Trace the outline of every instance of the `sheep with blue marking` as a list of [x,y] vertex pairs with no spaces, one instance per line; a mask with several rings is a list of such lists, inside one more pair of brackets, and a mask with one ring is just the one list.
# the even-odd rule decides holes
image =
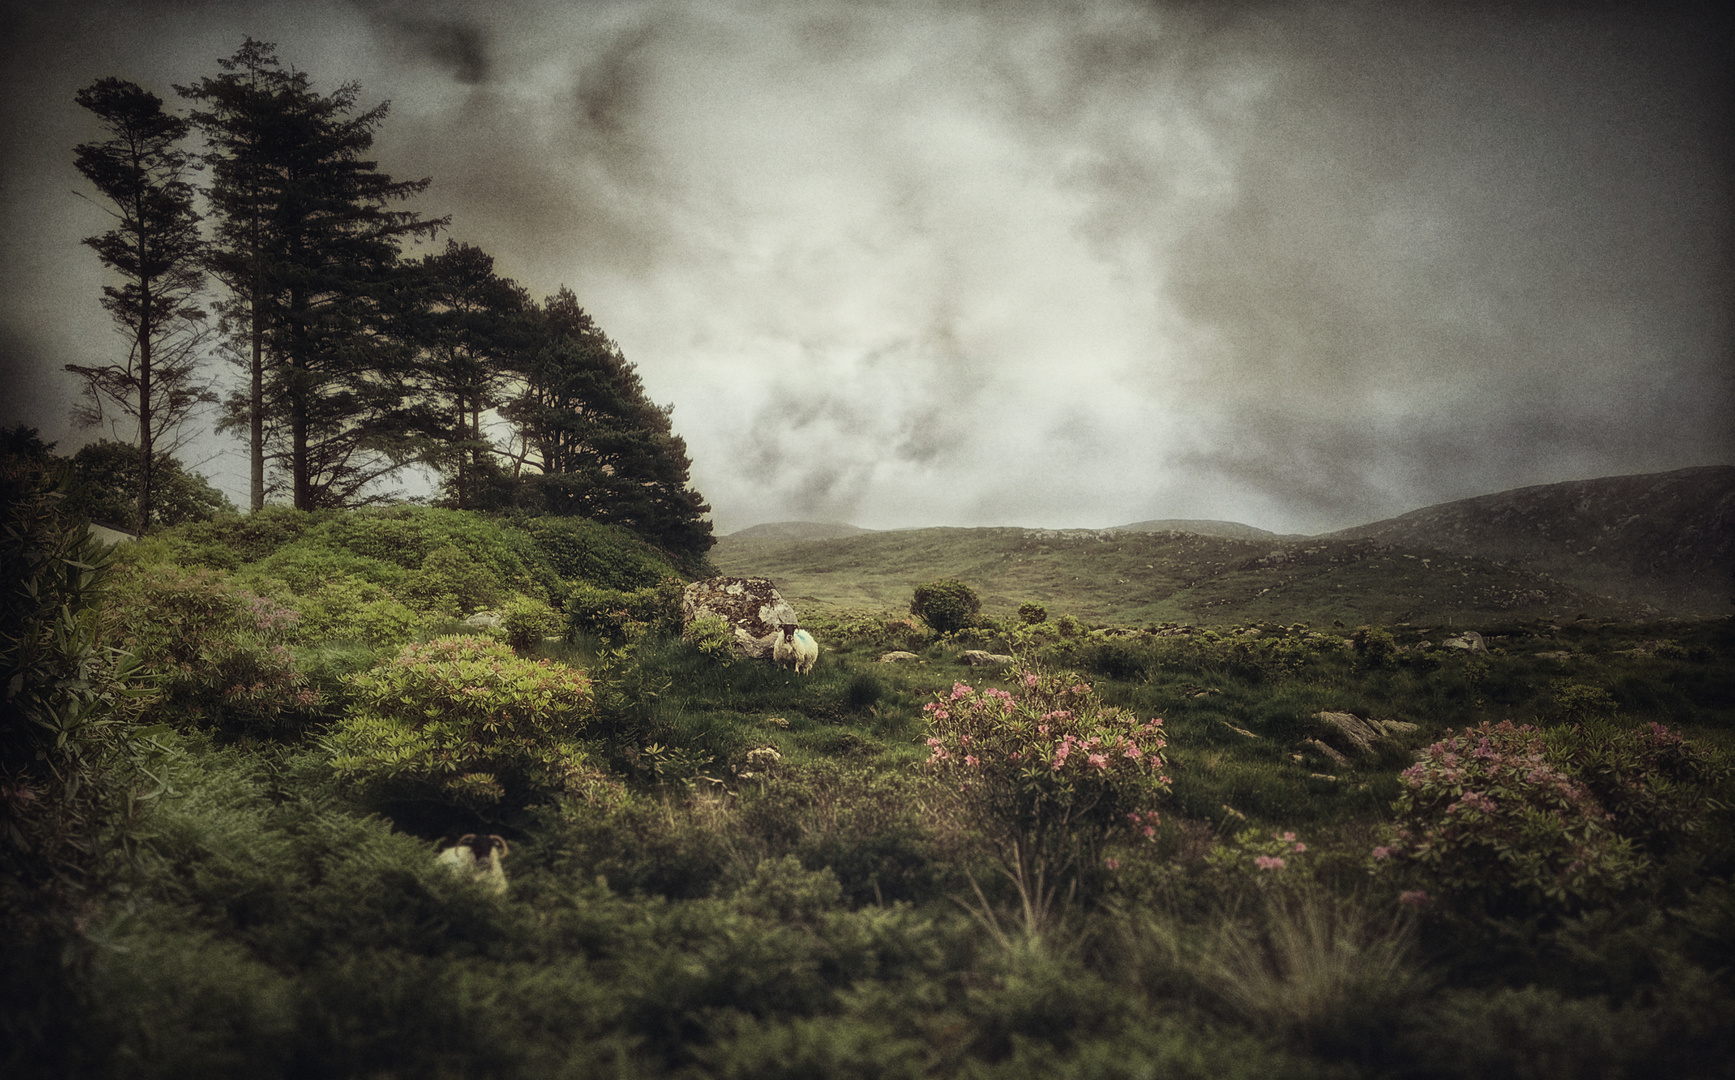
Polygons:
[[819,655],[817,641],[805,630],[792,623],[785,622],[781,627],[781,636],[776,640],[773,650],[773,660],[779,667],[788,667],[797,673],[804,675],[810,672]]

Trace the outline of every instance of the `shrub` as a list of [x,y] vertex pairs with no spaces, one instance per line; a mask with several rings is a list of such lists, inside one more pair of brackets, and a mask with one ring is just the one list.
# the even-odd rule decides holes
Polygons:
[[676,573],[673,565],[661,554],[620,526],[603,524],[579,517],[522,517],[513,519],[513,524],[529,536],[552,568],[564,578],[602,588],[627,591],[653,586]]
[[479,637],[448,637],[404,648],[394,660],[348,680],[355,702],[331,736],[332,765],[340,777],[390,789],[404,789],[476,809],[513,797],[520,800],[536,792],[582,794],[598,780],[576,739],[593,715],[590,681],[582,672],[564,666],[518,659],[506,645]]
[[518,651],[524,651],[547,636],[557,635],[565,629],[566,623],[562,616],[542,600],[516,593],[501,609],[501,627],[509,646]]
[[174,566],[143,567],[116,590],[115,603],[105,615],[113,635],[138,654],[146,670],[156,676],[160,697],[157,706],[174,718],[209,724],[226,733],[275,736],[290,734],[319,713],[320,698],[298,666],[289,646],[299,622],[299,613],[237,586],[211,570],[184,571]]
[[734,658],[734,634],[726,619],[716,614],[705,614],[693,620],[683,632],[682,639],[708,658],[718,662],[725,662]]
[[1047,611],[1042,605],[1032,602],[1027,602],[1019,606],[1016,612],[1023,623],[1029,625],[1041,624],[1047,620]]
[[628,592],[586,585],[575,586],[569,593],[565,609],[573,631],[612,641],[621,641],[629,624],[636,623],[651,629],[671,631],[680,625],[679,579],[669,578],[655,586],[642,588]]
[[[1633,883],[1643,865],[1630,842],[1610,828],[1610,816],[1587,787],[1547,759],[1547,748],[1537,728],[1485,722],[1431,745],[1420,761],[1400,775],[1406,789],[1394,805],[1398,818],[1385,843],[1372,850],[1375,862],[1409,870],[1424,884],[1475,909],[1495,915],[1530,908],[1559,912],[1604,900]],[[1428,900],[1424,890],[1405,894],[1418,905]]]
[[446,544],[431,551],[423,560],[419,568],[407,575],[398,590],[400,597],[410,606],[420,611],[448,616],[464,616],[499,604],[503,591],[501,580],[492,570],[453,544]]
[[1383,629],[1363,626],[1351,635],[1350,641],[1359,665],[1370,670],[1380,670],[1394,667],[1398,658],[1398,647],[1392,635]]
[[[1157,816],[1153,806],[1168,792],[1161,719],[1141,722],[1130,713],[1103,705],[1090,688],[1068,674],[1028,670],[1013,671],[1014,693],[994,688],[975,689],[961,682],[923,707],[930,727],[928,768],[950,793],[963,820],[987,839],[991,854],[1017,890],[1025,929],[1034,934],[1048,927],[1057,915],[1063,888],[1074,892],[1097,865],[1100,847],[1114,834],[1124,832],[1147,839],[1154,836]],[[978,912],[993,929],[993,915],[985,909]]]
[[1675,837],[1697,831],[1730,773],[1728,764],[1659,723],[1619,731],[1603,725],[1582,724],[1552,729],[1545,736],[1550,758],[1584,784],[1609,814],[1612,829],[1655,854],[1667,848]]
[[964,583],[955,579],[944,579],[917,586],[909,606],[910,613],[919,617],[939,633],[948,633],[970,627],[980,609],[980,600],[974,591]]
[[301,605],[301,637],[307,641],[359,641],[375,647],[396,647],[411,642],[425,625],[424,619],[380,586],[362,578],[341,576],[324,585]]

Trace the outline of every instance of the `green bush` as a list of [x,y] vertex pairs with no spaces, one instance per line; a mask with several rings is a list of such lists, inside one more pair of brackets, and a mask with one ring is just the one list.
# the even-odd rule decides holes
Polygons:
[[501,629],[509,646],[521,653],[546,637],[559,634],[566,628],[566,620],[543,600],[521,594],[516,594],[501,607]]
[[639,624],[647,629],[665,633],[678,631],[681,619],[679,579],[669,578],[654,586],[625,591],[580,584],[570,590],[565,608],[570,627],[576,632],[611,641],[621,640],[629,624]]
[[156,706],[170,719],[210,725],[229,734],[290,736],[320,714],[320,697],[298,666],[290,646],[299,624],[299,613],[237,586],[218,573],[204,569],[185,571],[173,566],[145,566],[116,588],[112,605],[105,615],[111,637],[136,653],[161,693]]
[[910,613],[920,618],[936,631],[942,633],[954,632],[971,626],[980,608],[980,600],[974,591],[964,583],[955,579],[944,579],[918,586],[913,594],[909,608]]
[[[1410,872],[1415,881],[1474,912],[1501,915],[1534,910],[1559,912],[1606,901],[1635,882],[1644,864],[1630,841],[1610,827],[1609,815],[1585,785],[1547,759],[1545,742],[1535,727],[1484,723],[1429,746],[1420,761],[1401,774],[1405,790],[1393,807],[1398,817],[1385,842],[1372,850],[1375,863]],[[1426,888],[1406,894],[1417,904],[1430,900]]]
[[1042,605],[1032,602],[1028,602],[1020,605],[1017,611],[1017,615],[1024,624],[1031,625],[1040,624],[1047,621],[1047,611]]
[[301,604],[300,638],[305,642],[356,641],[375,647],[397,647],[411,642],[426,627],[425,619],[398,600],[381,586],[359,577],[340,576],[321,587]]
[[503,597],[503,585],[497,574],[454,544],[446,544],[429,552],[417,569],[406,575],[397,592],[407,605],[419,611],[450,617],[466,616],[497,605]]
[[694,619],[683,632],[682,639],[713,661],[725,662],[735,658],[735,636],[726,619],[716,614],[706,614]]
[[666,557],[620,526],[604,524],[578,517],[518,517],[511,520],[513,525],[528,535],[549,564],[562,578],[606,589],[629,591],[655,586],[667,577],[678,576],[675,568]]
[[450,637],[405,647],[394,660],[349,680],[354,704],[330,736],[334,768],[341,778],[389,790],[404,789],[476,809],[506,800],[521,801],[537,793],[584,795],[600,780],[577,741],[593,715],[590,680],[580,671],[555,664],[520,659],[504,644],[478,637]]
[[[1118,833],[1148,839],[1155,834],[1156,805],[1168,792],[1161,719],[1140,722],[1130,713],[1104,705],[1088,686],[1069,673],[1047,673],[1032,669],[1012,672],[1013,693],[991,687],[977,690],[961,682],[923,707],[931,730],[927,766],[969,827],[982,833],[1018,896],[1025,931],[1035,934],[1051,926],[1064,896],[1098,874],[1102,844]],[[993,926],[993,914],[983,910],[983,918]]]

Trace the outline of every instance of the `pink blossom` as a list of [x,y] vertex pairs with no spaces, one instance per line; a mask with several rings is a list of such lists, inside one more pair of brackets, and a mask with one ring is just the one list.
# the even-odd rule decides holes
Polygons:
[[1374,848],[1371,853],[1372,858],[1376,860],[1384,860],[1390,857],[1392,852],[1390,847],[1382,845]]
[[1109,857],[1105,859],[1105,867],[1111,871],[1117,871],[1120,867],[1119,860],[1113,857]]
[[1292,843],[1297,839],[1293,832],[1284,832],[1278,838],[1285,842]]
[[1261,869],[1267,870],[1274,869],[1281,869],[1285,867],[1286,863],[1284,858],[1264,855],[1256,856],[1254,861],[1256,866]]
[[978,758],[974,755],[966,755],[964,759],[966,765],[970,767],[974,767],[979,763]]
[[1107,760],[1106,756],[1101,754],[1090,754],[1087,758],[1087,763],[1089,766],[1100,770],[1106,768]]
[[1400,904],[1420,909],[1428,905],[1431,899],[1428,893],[1424,890],[1411,890],[1401,893],[1398,899]]
[[1141,828],[1141,832],[1145,837],[1150,838],[1154,837],[1155,829],[1153,825],[1147,824]]
[[1125,751],[1124,756],[1136,760],[1142,756],[1142,751],[1135,745],[1129,745]]
[[1033,673],[1027,673],[1024,677],[1023,683],[1028,688],[1034,688],[1038,682],[1037,676]]
[[1303,853],[1308,849],[1304,843],[1296,842],[1293,849],[1296,854]]

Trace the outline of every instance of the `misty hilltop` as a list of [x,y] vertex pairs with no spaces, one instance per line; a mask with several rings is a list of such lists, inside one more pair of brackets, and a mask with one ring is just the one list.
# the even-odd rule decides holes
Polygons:
[[813,603],[902,608],[917,583],[956,576],[976,588],[989,612],[1006,613],[1029,601],[1094,620],[1220,622],[1299,619],[1353,622],[1471,622],[1519,618],[1713,617],[1730,613],[1735,467],[1717,466],[1531,487],[1447,503],[1315,538],[1282,536],[1229,521],[1158,520],[1108,529],[948,528],[872,531],[809,523],[766,524],[721,538],[711,556],[724,573],[770,576],[790,598]]

